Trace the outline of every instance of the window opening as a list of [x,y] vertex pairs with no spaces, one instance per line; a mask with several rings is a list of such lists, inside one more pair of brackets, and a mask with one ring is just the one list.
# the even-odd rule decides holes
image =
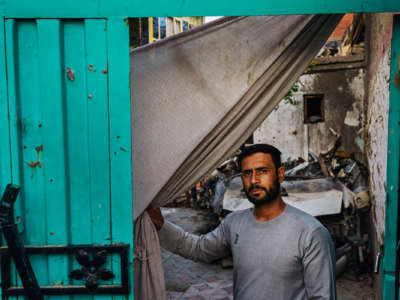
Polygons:
[[304,95],[304,123],[314,123],[323,122],[324,120],[324,107],[323,103],[324,95],[320,94],[316,94],[312,95]]

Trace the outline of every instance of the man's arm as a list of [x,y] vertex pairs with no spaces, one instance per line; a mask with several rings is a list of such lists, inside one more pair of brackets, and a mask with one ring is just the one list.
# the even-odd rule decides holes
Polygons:
[[303,257],[304,279],[308,299],[313,300],[317,299],[320,300],[336,300],[336,262],[334,246],[328,230],[324,227],[320,227],[313,231],[306,240],[304,256]]
[[186,232],[181,228],[169,222],[164,220],[159,209],[155,210],[151,208],[147,210],[153,222],[158,230],[160,245],[167,250],[196,261],[211,262],[215,260],[230,255],[229,234],[229,229],[226,222],[222,222],[215,230],[207,234],[198,236]]

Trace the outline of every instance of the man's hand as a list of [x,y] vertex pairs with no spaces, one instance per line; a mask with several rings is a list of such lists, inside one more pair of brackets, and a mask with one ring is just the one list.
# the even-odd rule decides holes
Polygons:
[[160,230],[162,227],[164,223],[164,219],[162,214],[160,208],[153,208],[150,204],[146,210],[150,217],[157,230]]

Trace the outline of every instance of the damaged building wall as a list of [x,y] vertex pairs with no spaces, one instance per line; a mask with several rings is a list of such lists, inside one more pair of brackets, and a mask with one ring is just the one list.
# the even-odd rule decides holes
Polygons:
[[[254,132],[254,143],[272,143],[282,150],[282,157],[283,161],[300,157],[307,159],[309,150],[317,154],[327,150],[336,139],[335,135],[329,128],[342,135],[342,146],[338,149],[357,154],[356,158],[363,161],[364,139],[363,132],[365,116],[364,112],[365,94],[364,80],[365,74],[364,68],[343,69],[347,67],[352,67],[351,63],[343,62],[341,69],[337,69],[338,64],[332,64],[332,70],[327,63],[323,71],[316,73],[302,75],[297,83],[298,91],[293,94],[293,101],[281,101],[276,110],[272,112],[259,128]],[[307,112],[305,108],[305,103],[307,96],[322,96],[322,119],[315,122],[305,123],[307,119]]]
[[304,138],[305,130],[303,122],[303,104],[301,100],[301,94],[296,92],[293,96],[293,103],[280,103],[277,107],[267,118],[254,133],[254,143],[269,143],[279,148],[282,152],[282,160],[285,161],[289,159],[295,159],[299,157],[304,157],[304,153],[307,153],[307,138]]
[[[367,69],[366,92],[366,142],[365,149],[369,172],[369,188],[371,200],[371,210],[372,226],[371,231],[373,257],[375,257],[384,241],[385,221],[386,186],[387,170],[388,117],[389,101],[390,61],[393,14],[389,13],[382,13],[378,14],[366,14],[367,26]],[[382,292],[380,275],[375,275],[375,283],[376,299],[381,299]]]
[[372,203],[372,213],[373,221],[376,231],[377,242],[383,245],[385,226],[385,210],[386,188],[387,156],[387,142],[389,98],[390,62],[390,52],[392,29],[393,14],[371,14],[367,15],[368,32],[367,67],[367,84],[366,88],[367,110],[367,135],[366,152],[370,176],[369,185]]

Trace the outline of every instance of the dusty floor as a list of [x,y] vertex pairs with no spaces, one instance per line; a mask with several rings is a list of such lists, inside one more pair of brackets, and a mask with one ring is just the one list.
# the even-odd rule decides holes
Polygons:
[[[208,264],[198,263],[188,260],[162,249],[163,262],[168,295],[168,299],[178,300],[224,300],[233,299],[232,294],[232,268],[223,269],[220,263],[212,264]],[[195,210],[188,208],[163,208],[163,213],[166,219],[182,227],[187,231],[197,234],[203,232],[207,232],[209,228],[209,211]],[[372,280],[367,276],[361,281],[355,281],[349,273],[345,273],[337,279],[337,286],[338,300],[375,300]]]

